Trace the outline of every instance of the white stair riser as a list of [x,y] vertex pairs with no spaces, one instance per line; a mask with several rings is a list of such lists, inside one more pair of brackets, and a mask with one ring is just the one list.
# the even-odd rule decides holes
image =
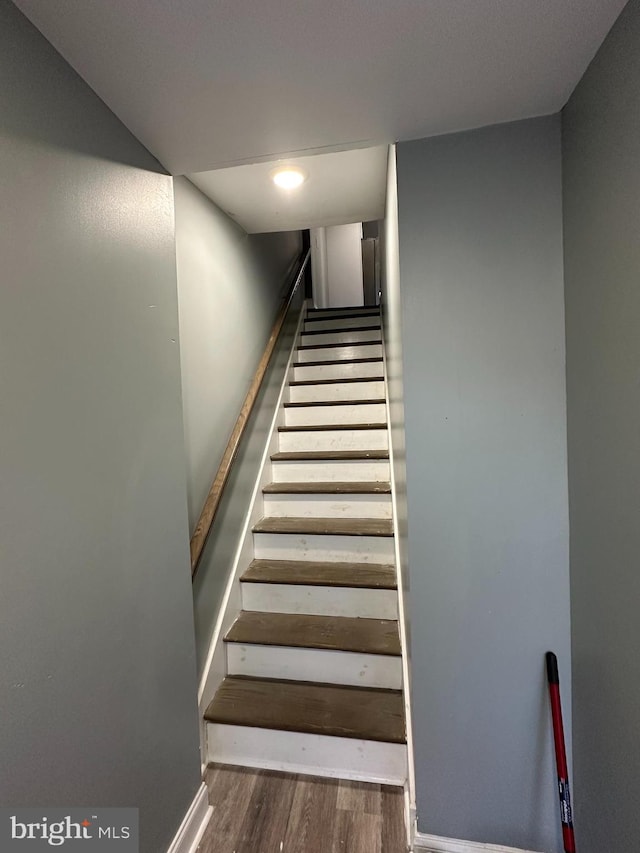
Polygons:
[[315,381],[331,379],[378,377],[382,376],[382,362],[356,362],[334,363],[326,365],[306,365],[295,367],[293,373],[293,381]]
[[264,512],[267,517],[354,518],[369,518],[390,519],[392,515],[391,495],[359,494],[344,495],[264,494]]
[[279,450],[285,452],[295,451],[348,450],[388,450],[388,437],[386,429],[366,430],[331,430],[279,432]]
[[343,651],[308,648],[286,647],[228,642],[226,646],[227,660],[227,670],[230,675],[242,675],[252,677],[307,681],[375,688],[402,689],[402,662],[400,656],[380,655]]
[[390,564],[394,562],[394,542],[393,537],[303,534],[273,533],[259,533],[254,533],[254,550],[256,559],[311,560],[334,562],[366,562]]
[[272,482],[339,482],[368,481],[389,482],[390,478],[389,460],[366,460],[328,461],[311,460],[307,461],[278,461],[272,464]]
[[331,383],[313,385],[290,386],[290,402],[313,402],[358,400],[384,397],[384,381],[375,381]]
[[320,334],[306,334],[302,333],[300,341],[301,346],[311,345],[316,346],[319,344],[345,344],[366,341],[381,341],[381,331],[378,329],[362,329],[364,330],[353,332],[338,331],[334,332],[324,332]]
[[331,406],[331,405],[285,408],[285,426],[305,425],[351,424],[364,423],[386,423],[386,408],[384,403],[375,404],[355,403],[351,405]]
[[243,609],[248,611],[362,618],[396,620],[398,616],[397,609],[397,594],[395,590],[313,586],[298,584],[245,583],[242,586],[242,595]]
[[407,777],[407,749],[405,745],[338,737],[211,723],[207,723],[208,761],[287,772],[398,785],[403,785]]
[[328,330],[333,331],[345,328],[347,329],[352,328],[375,327],[380,328],[381,321],[379,316],[374,315],[363,317],[345,317],[341,319],[335,317],[324,320],[306,320],[304,326],[304,332],[313,331]]
[[296,361],[301,362],[309,362],[327,360],[341,360],[361,358],[382,358],[382,349],[381,344],[367,344],[365,345],[348,345],[325,348],[303,349],[299,349],[296,357]]
[[319,311],[309,310],[306,316],[307,320],[317,317],[323,318],[327,317],[351,315],[355,314],[380,316],[380,310],[379,306],[353,306],[350,308],[338,307],[326,309]]

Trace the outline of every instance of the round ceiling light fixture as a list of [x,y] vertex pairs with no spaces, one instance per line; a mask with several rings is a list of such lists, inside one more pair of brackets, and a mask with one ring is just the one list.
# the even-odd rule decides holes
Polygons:
[[281,189],[290,190],[298,188],[306,179],[306,174],[302,169],[292,166],[283,166],[278,168],[271,173],[271,177],[274,183]]

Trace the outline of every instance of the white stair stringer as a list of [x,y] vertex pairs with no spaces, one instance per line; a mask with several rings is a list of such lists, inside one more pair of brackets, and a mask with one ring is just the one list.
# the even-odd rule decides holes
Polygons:
[[[385,713],[395,714],[395,694],[401,698],[404,671],[399,642],[389,647],[375,640],[354,644],[351,636],[331,647],[331,621],[367,626],[364,635],[385,624],[390,643],[398,617],[398,592],[394,585],[395,543],[393,536],[387,415],[379,310],[359,308],[309,313],[300,330],[289,368],[289,380],[270,440],[270,455],[261,478],[263,494],[256,499],[244,554],[251,550],[254,564],[292,567],[292,576],[238,578],[243,619],[269,625],[265,631],[285,619],[304,625],[317,618],[328,629],[321,642],[304,643],[304,635],[292,634],[288,643],[273,636],[231,636],[223,643],[230,691],[237,684],[277,682],[287,685],[313,683],[315,690],[336,693],[338,684],[354,696],[356,724],[345,737],[336,717],[333,733],[321,734],[325,726],[305,727],[304,713],[298,723],[264,720],[264,716],[239,723],[228,703],[216,719],[215,697],[207,711],[207,761],[404,786],[408,776],[407,748],[397,727],[386,736],[385,719],[366,722],[372,701],[363,699],[363,729],[359,728],[358,696],[384,696]],[[324,567],[329,581],[307,576],[308,569],[295,577],[301,566]],[[354,574],[342,577],[343,567]]]

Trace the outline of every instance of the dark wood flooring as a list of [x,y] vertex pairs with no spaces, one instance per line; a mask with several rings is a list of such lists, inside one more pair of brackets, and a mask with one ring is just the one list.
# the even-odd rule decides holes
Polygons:
[[403,790],[398,787],[353,782],[212,764],[206,771],[205,777],[214,811],[197,853],[403,853],[407,850],[403,814]]

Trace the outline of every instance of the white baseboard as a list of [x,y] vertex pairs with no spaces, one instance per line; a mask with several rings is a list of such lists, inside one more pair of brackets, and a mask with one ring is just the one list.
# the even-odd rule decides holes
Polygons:
[[195,853],[213,811],[213,807],[209,805],[207,786],[203,783],[199,789],[182,822],[169,848],[167,853]]
[[414,835],[413,850],[425,853],[535,853],[532,851],[527,851],[515,848],[478,842],[467,841],[423,834],[416,831]]

